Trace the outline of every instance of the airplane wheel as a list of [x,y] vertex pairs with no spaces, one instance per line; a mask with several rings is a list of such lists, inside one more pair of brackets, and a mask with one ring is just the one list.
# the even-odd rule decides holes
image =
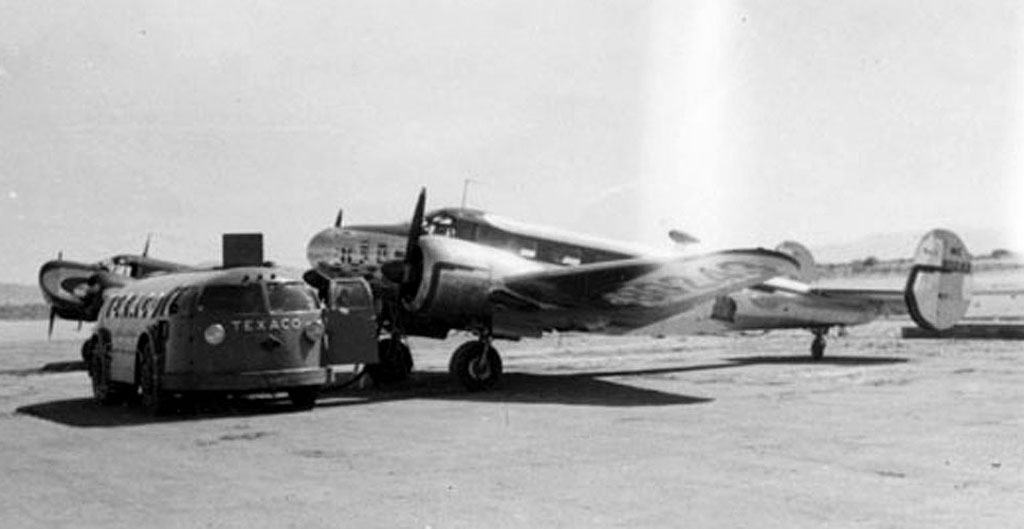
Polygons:
[[157,416],[166,414],[170,410],[172,401],[173,395],[162,389],[162,370],[160,365],[159,358],[150,342],[145,342],[138,351],[138,373],[141,402],[143,408],[152,415]]
[[404,343],[396,339],[388,338],[378,342],[379,363],[367,365],[367,372],[376,383],[384,383],[401,381],[408,378],[413,368],[413,361],[410,350]]
[[816,335],[812,343],[811,348],[811,355],[812,359],[819,360],[823,358],[824,353],[826,345],[826,341],[821,335]]
[[[503,371],[502,361],[498,352],[493,346],[488,347],[483,341],[470,341],[456,349],[451,358],[449,366],[450,373],[460,381],[468,391],[478,391],[488,389],[496,384]],[[486,363],[480,363],[485,347],[487,351]]]
[[109,343],[96,339],[92,339],[92,351],[89,354],[89,373],[91,380],[94,400],[101,405],[112,405],[121,403],[125,398],[127,391],[124,385],[110,380],[109,352],[110,348]]
[[315,386],[302,387],[294,388],[288,391],[289,398],[295,408],[301,410],[308,410],[314,408],[319,394],[319,387]]

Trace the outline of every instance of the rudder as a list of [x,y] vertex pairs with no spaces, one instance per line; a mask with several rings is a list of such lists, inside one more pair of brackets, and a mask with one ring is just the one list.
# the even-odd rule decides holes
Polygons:
[[937,229],[929,232],[922,238],[915,252],[913,265],[907,280],[904,295],[909,314],[917,325],[927,330],[942,331],[952,327],[965,315],[970,303],[970,288],[971,258],[962,240],[952,231]]

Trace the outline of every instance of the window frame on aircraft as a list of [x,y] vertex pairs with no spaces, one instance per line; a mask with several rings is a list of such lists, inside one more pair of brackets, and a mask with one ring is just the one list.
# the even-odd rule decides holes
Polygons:
[[514,244],[516,254],[524,258],[533,260],[537,260],[539,246],[538,241],[534,239],[520,238],[515,241]]

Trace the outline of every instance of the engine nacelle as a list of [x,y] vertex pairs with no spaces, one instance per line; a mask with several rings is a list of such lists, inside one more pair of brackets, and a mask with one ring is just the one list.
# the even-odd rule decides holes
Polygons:
[[544,269],[542,264],[520,257],[508,251],[488,247],[456,239],[438,236],[424,236],[419,239],[419,282],[412,297],[404,300],[406,309],[418,314],[450,321],[478,320],[489,316],[489,296],[497,278]]

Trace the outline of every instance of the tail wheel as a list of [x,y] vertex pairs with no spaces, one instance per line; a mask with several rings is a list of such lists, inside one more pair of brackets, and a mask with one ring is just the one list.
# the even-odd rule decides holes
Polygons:
[[91,344],[91,350],[88,355],[89,361],[88,365],[92,386],[94,400],[101,405],[112,405],[121,403],[125,398],[127,393],[126,388],[121,384],[110,380],[110,343],[93,337],[86,345]]
[[154,416],[165,414],[171,409],[172,395],[162,388],[162,363],[151,342],[146,341],[139,348],[138,355],[140,398],[143,408]]
[[314,408],[319,394],[319,387],[315,386],[303,387],[294,388],[288,391],[289,398],[295,408],[302,410],[308,410]]
[[400,381],[407,379],[413,368],[413,361],[410,350],[403,342],[395,338],[388,338],[378,342],[379,363],[367,365],[367,371],[373,380],[378,383],[384,383]]
[[451,375],[458,379],[468,391],[480,391],[493,387],[501,377],[503,369],[501,358],[497,350],[484,341],[472,341],[464,344],[455,350],[451,358],[449,368]]

